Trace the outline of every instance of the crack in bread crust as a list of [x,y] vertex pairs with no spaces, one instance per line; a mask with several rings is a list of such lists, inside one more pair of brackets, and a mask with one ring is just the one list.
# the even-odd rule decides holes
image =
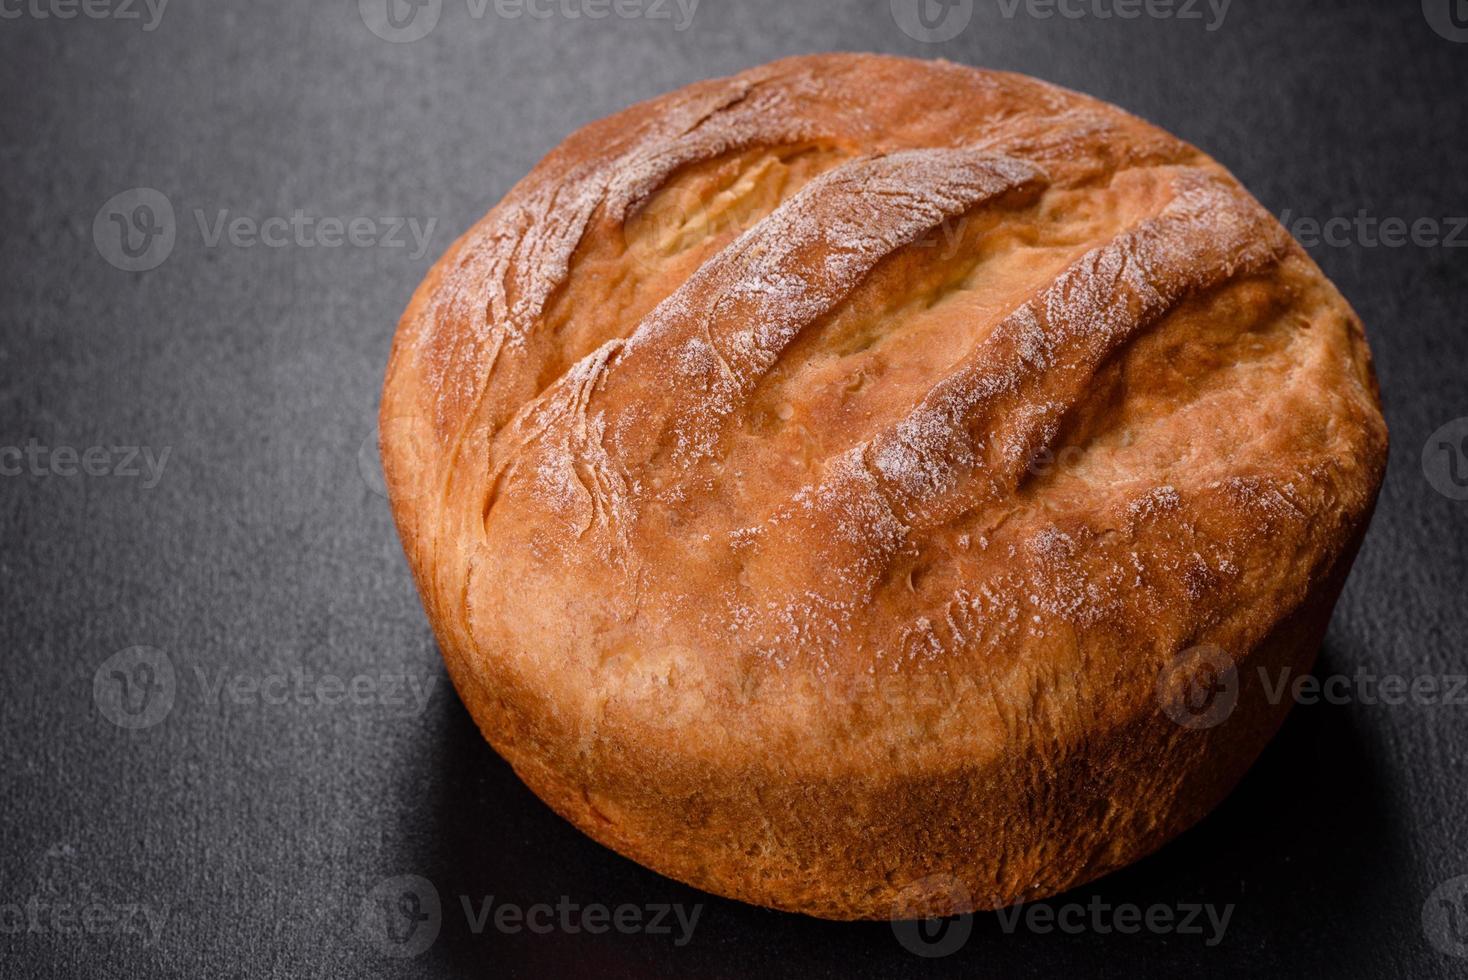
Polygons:
[[[1238,779],[1284,716],[1247,678],[1255,667],[1308,669],[1380,488],[1387,439],[1363,329],[1347,303],[1272,217],[1215,161],[1114,107],[1019,76],[879,56],[823,55],[792,59],[666,95],[583,129],[555,150],[433,268],[407,310],[395,341],[383,397],[383,455],[396,521],[452,678],[483,732],[537,793],[589,834],[657,870],[724,895],[837,919],[936,914],[1042,897],[1136,860],[1205,814]],[[1156,684],[1179,652],[1202,643],[1224,649],[1244,677],[1237,710],[1216,728],[1195,732],[1166,717]],[[916,887],[936,874],[961,888]]]

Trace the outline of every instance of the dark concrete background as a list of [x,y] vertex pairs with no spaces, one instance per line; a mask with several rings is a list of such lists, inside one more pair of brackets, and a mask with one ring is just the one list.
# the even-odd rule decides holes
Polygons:
[[[1234,907],[1223,941],[1173,932],[1046,934],[981,914],[961,950],[936,960],[914,956],[887,925],[832,925],[721,901],[663,879],[595,845],[547,811],[484,744],[447,684],[371,468],[374,409],[394,321],[430,261],[573,128],[646,96],[783,55],[831,48],[885,51],[1023,71],[1115,101],[1211,151],[1279,214],[1440,220],[1468,214],[1468,55],[1441,3],[1235,0],[1223,20],[1135,19],[1043,17],[990,0],[952,8],[968,26],[944,43],[903,33],[888,3],[703,0],[686,30],[673,19],[505,18],[447,0],[435,30],[411,44],[380,40],[354,0],[173,0],[150,31],[150,15],[56,18],[48,0],[3,0],[0,34],[0,449],[36,447],[19,474],[0,477],[0,974],[7,976],[885,976],[1468,975],[1468,927],[1444,917],[1464,893],[1468,705],[1304,704],[1227,804],[1159,855],[1054,902]],[[1395,445],[1378,515],[1339,609],[1317,673],[1441,678],[1468,672],[1468,502],[1456,500],[1445,453],[1429,479],[1422,456],[1438,427],[1468,415],[1468,252],[1439,244],[1385,248],[1352,230],[1348,242],[1311,249],[1369,324]],[[703,904],[691,942],[673,935],[472,932],[458,896],[506,903]],[[291,216],[434,221],[429,247],[209,246],[196,218]],[[438,940],[413,959],[360,919],[385,878],[413,874],[428,880],[443,903]],[[128,272],[105,202],[128,189],[150,188],[174,209],[174,248],[155,269]],[[305,703],[270,679],[296,670],[360,681],[363,703]],[[425,703],[383,704],[387,674],[431,685]],[[113,446],[169,452],[156,482]],[[121,676],[141,682],[154,666],[153,700],[121,703]],[[92,454],[100,475],[71,474],[64,447]],[[159,919],[157,935],[136,933],[143,908]],[[111,210],[142,220],[137,194]],[[93,931],[68,932],[83,909]]]

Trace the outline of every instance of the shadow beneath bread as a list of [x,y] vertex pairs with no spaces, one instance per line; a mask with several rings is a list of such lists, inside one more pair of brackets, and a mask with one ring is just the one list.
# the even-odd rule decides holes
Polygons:
[[[716,898],[657,875],[589,840],[543,805],[487,745],[456,698],[441,700],[439,758],[425,761],[433,789],[425,820],[403,837],[402,867],[420,868],[439,890],[443,923],[437,940],[416,964],[438,975],[755,977],[1012,976],[1016,975],[1173,976],[1187,969],[1232,975],[1286,970],[1303,975],[1390,975],[1396,962],[1384,957],[1416,928],[1417,907],[1401,897],[1414,895],[1410,857],[1384,793],[1386,749],[1371,713],[1393,710],[1384,706],[1299,704],[1248,775],[1215,812],[1153,856],[1092,884],[1030,907],[908,927],[905,944],[889,923],[828,923]],[[912,952],[918,930],[959,930],[957,941],[936,941],[931,959]],[[1315,673],[1352,673],[1354,661],[1326,649]]]

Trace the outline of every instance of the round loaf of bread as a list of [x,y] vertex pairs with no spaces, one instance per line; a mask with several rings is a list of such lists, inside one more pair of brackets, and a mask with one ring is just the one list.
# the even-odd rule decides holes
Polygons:
[[1262,749],[1289,708],[1262,680],[1309,669],[1376,498],[1388,445],[1369,353],[1358,317],[1285,230],[1221,166],[1194,148],[1110,105],[1021,76],[890,57],[818,54],[690,86],[583,128],[554,150],[434,266],[400,321],[381,405],[381,446],[392,506],[416,581],[454,683],[483,733],[535,793],[591,837],[656,871],[723,896],[828,918],[908,918],[999,907],[1060,892],[1147,855],[1218,804]]

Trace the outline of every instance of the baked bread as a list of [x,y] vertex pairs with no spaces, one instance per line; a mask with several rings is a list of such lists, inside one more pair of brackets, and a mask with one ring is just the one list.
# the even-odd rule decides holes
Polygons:
[[[1374,503],[1388,446],[1368,349],[1357,316],[1285,230],[1213,159],[1115,107],[1021,76],[890,57],[833,54],[794,58],[668,94],[581,129],[551,153],[436,264],[408,306],[394,342],[381,409],[381,452],[400,535],[454,683],[486,737],[539,797],[596,840],[669,877],[748,902],[835,919],[919,917],[1034,900],[1089,880],[1151,852],[1215,806],[1260,752],[1289,707],[1266,698],[1259,671],[1308,670]],[[1231,709],[1196,723],[1197,662],[1217,670]]]

